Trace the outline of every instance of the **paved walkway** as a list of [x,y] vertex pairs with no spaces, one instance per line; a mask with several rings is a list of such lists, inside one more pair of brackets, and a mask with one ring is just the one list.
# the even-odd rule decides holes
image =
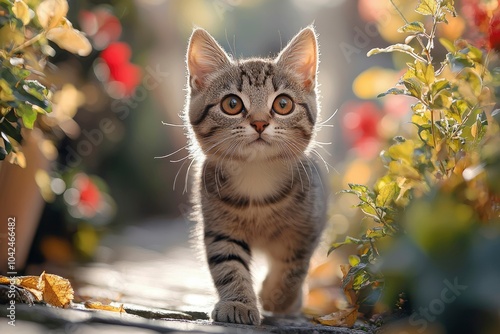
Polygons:
[[[162,333],[230,333],[247,334],[270,333],[343,333],[358,334],[368,332],[361,329],[352,330],[315,325],[305,319],[266,318],[261,326],[232,325],[212,322],[207,317],[216,300],[213,286],[206,266],[189,242],[189,230],[193,227],[192,223],[181,221],[170,222],[160,221],[153,221],[138,227],[129,227],[118,234],[108,236],[103,240],[98,252],[96,262],[60,274],[70,279],[76,289],[74,309],[60,309],[38,305],[31,307],[24,305],[16,305],[16,328],[7,324],[7,311],[5,307],[0,307],[0,333],[5,334],[16,333],[84,333]],[[123,304],[127,314],[122,314],[106,311],[88,311],[81,302],[90,300],[113,301],[118,305]],[[257,282],[261,280],[264,274],[261,264],[258,259],[254,266],[254,275]]]

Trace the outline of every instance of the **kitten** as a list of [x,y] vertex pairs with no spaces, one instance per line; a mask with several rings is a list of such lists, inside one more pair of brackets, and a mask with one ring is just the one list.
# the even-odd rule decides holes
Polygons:
[[298,33],[275,59],[256,58],[243,60],[232,60],[207,31],[198,28],[192,33],[187,54],[187,64],[189,76],[185,118],[191,145],[191,151],[198,163],[194,189],[195,217],[202,227],[206,254],[211,274],[220,299],[213,309],[212,316],[214,321],[260,325],[261,318],[249,268],[253,251],[262,250],[269,260],[269,271],[259,295],[263,310],[278,314],[296,314],[300,312],[302,301],[302,285],[308,270],[309,261],[324,228],[326,199],[317,167],[309,156],[313,143],[319,110],[316,87],[318,59],[317,39],[313,27],[307,27]]

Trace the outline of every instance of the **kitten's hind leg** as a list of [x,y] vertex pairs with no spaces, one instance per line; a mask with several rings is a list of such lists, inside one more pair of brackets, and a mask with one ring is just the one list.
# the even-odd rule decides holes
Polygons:
[[288,315],[299,315],[302,307],[302,291],[304,281],[308,270],[309,258],[293,261],[285,261],[270,257],[269,262],[269,271],[266,278],[263,283],[261,291],[259,295],[261,299],[262,306],[264,310],[275,314]]
[[215,306],[211,316],[214,321],[247,324],[256,325],[260,324],[260,314],[258,310],[256,296],[253,290],[252,279],[249,269],[249,265],[251,258],[251,252],[249,246],[245,241],[232,238],[227,235],[210,231],[205,231],[205,243],[209,267],[216,288],[220,298],[219,302]]

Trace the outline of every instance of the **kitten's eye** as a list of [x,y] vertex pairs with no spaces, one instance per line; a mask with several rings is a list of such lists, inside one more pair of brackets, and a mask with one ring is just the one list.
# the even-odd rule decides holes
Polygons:
[[294,103],[290,97],[286,95],[282,94],[283,95],[280,95],[274,100],[272,108],[273,108],[273,111],[281,115],[285,115],[289,114],[293,111],[294,107]]
[[244,106],[242,101],[238,96],[234,95],[228,95],[222,100],[221,105],[222,110],[227,114],[231,115],[235,115],[241,112],[244,108]]

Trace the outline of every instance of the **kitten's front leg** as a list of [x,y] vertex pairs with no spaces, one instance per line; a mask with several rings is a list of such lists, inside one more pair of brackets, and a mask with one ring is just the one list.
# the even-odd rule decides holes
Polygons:
[[302,293],[303,283],[307,273],[309,262],[309,255],[304,259],[293,261],[285,261],[270,257],[270,265],[269,272],[263,283],[260,295],[262,306],[265,311],[269,311],[275,314],[290,315],[299,315],[302,305]]
[[216,304],[212,313],[212,319],[215,321],[246,324],[256,325],[260,324],[260,315],[257,306],[257,302],[253,287],[249,266],[251,259],[251,251],[247,243],[243,240],[233,238],[226,234],[205,229],[205,243],[208,262],[211,274],[220,299],[218,303]]

